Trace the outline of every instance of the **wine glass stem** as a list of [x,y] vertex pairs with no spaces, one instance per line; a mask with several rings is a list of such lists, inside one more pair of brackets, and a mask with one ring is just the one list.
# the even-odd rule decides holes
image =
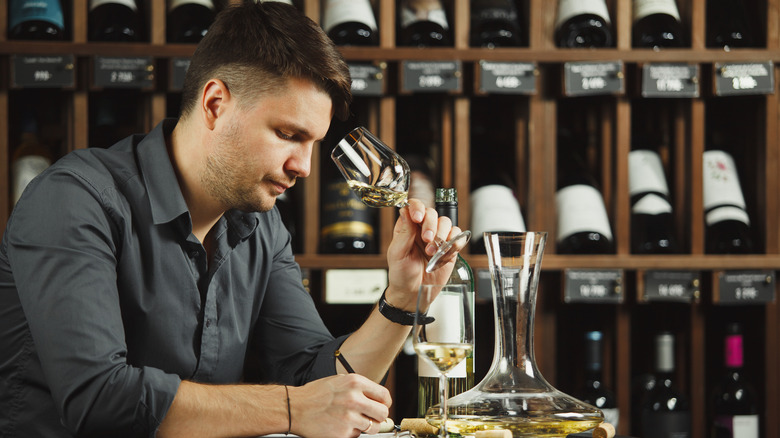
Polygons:
[[447,408],[448,390],[448,386],[447,375],[444,373],[440,373],[439,378],[440,382],[439,383],[440,405],[441,411],[441,417],[440,438],[447,438],[448,436],[446,422],[447,424]]

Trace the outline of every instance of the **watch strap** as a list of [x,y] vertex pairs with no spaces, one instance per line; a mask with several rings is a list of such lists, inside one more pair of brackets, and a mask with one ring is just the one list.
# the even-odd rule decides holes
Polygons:
[[[415,312],[408,312],[390,305],[386,300],[384,291],[378,302],[378,310],[383,316],[392,322],[402,325],[410,326],[414,325],[415,317]],[[428,324],[434,321],[434,318],[423,314],[422,324]]]

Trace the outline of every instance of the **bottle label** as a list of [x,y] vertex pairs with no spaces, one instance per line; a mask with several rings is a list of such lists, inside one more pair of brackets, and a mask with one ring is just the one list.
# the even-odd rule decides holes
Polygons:
[[655,14],[667,14],[673,17],[680,22],[680,16],[676,5],[675,0],[633,0],[633,20],[634,22],[647,16]]
[[723,207],[716,208],[708,212],[705,216],[705,222],[708,226],[713,225],[726,220],[732,220],[741,222],[749,226],[750,222],[748,214],[742,209],[738,207],[725,206]]
[[212,0],[169,0],[168,5],[168,10],[169,12],[180,6],[190,4],[195,4],[203,6],[213,11],[215,8]]
[[373,235],[373,228],[371,224],[371,210],[353,194],[346,181],[340,181],[327,184],[324,196],[321,234],[323,238],[356,237],[364,237],[370,239]]
[[689,411],[673,412],[655,412],[645,410],[642,415],[642,433],[639,435],[643,438],[689,438],[691,435],[691,420]]
[[588,185],[578,184],[565,187],[559,190],[556,195],[556,203],[558,211],[558,241],[578,232],[597,232],[612,240],[612,235],[602,195],[597,189]]
[[510,188],[502,185],[487,185],[474,190],[471,195],[472,203],[472,219],[471,230],[476,239],[482,239],[482,233],[488,231],[502,231],[525,232],[526,228],[518,201]]
[[37,155],[28,155],[19,158],[13,162],[11,171],[13,175],[13,190],[12,195],[14,205],[18,201],[27,185],[39,174],[51,165],[50,159]]
[[559,28],[565,21],[575,16],[585,14],[590,14],[599,16],[608,24],[610,24],[610,17],[605,0],[559,0],[555,28]]
[[350,22],[355,22],[362,23],[369,27],[373,31],[377,31],[377,25],[371,5],[368,0],[328,0],[324,13],[323,22],[322,26],[326,33],[336,26],[343,23]]
[[656,215],[668,213],[672,213],[672,206],[667,200],[660,196],[651,193],[646,195],[638,200],[632,207],[632,212],[636,214]]
[[[483,0],[471,3],[478,3],[478,9],[472,5],[472,21],[478,22],[485,21],[507,21],[512,23],[516,23],[518,19],[518,15],[512,2],[507,0]],[[476,9],[477,14],[474,14],[474,9]]]
[[429,21],[437,23],[445,29],[449,29],[446,14],[439,0],[406,0],[403,5],[400,16],[400,23],[402,28],[406,28],[415,23],[421,21]]
[[730,416],[725,415],[715,417],[715,428],[718,430],[726,430],[730,432],[727,436],[734,438],[759,438],[759,419],[758,415],[738,415]]
[[64,18],[61,6],[59,0],[26,0],[24,1],[13,1],[10,3],[9,20],[9,29],[12,29],[19,24],[26,21],[40,20],[51,23],[60,28],[64,28]]
[[90,0],[90,12],[99,6],[106,4],[116,4],[123,5],[129,8],[133,11],[137,11],[137,6],[135,0]]
[[[425,326],[425,329],[429,336],[434,336],[441,342],[459,342],[461,329],[459,322],[461,318],[443,317],[439,315],[452,314],[462,314],[463,306],[460,300],[464,298],[463,295],[455,293],[448,293],[444,291],[438,295],[429,308],[427,314],[435,318],[434,322]],[[438,369],[426,360],[418,358],[418,377],[439,377]],[[467,376],[467,360],[463,360],[450,371],[446,376],[455,378]]]
[[617,429],[619,421],[619,408],[600,408],[604,415],[604,421],[612,425]]
[[743,344],[741,335],[730,335],[725,338],[725,366],[731,368],[741,368],[743,365]]
[[669,192],[661,159],[657,152],[649,150],[634,150],[629,153],[629,194],[632,196],[646,192],[655,192],[668,195]]
[[703,158],[703,200],[705,211],[710,210],[717,207],[726,205],[738,207],[745,210],[746,206],[738,176],[736,166],[732,157],[726,152],[719,150],[704,151]]

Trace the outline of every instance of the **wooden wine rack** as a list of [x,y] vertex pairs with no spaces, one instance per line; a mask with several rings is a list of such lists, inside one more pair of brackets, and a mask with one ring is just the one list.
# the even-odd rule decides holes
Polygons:
[[[678,0],[682,21],[688,32],[689,48],[656,50],[631,48],[631,1],[607,0],[616,34],[616,48],[586,50],[558,49],[552,41],[557,2],[548,0],[520,0],[529,45],[525,47],[489,49],[469,47],[469,1],[446,0],[454,34],[454,47],[421,49],[395,46],[396,5],[394,0],[373,0],[381,35],[379,48],[343,47],[342,52],[349,63],[368,62],[386,67],[384,95],[366,98],[368,126],[389,144],[395,147],[399,122],[396,118],[397,99],[403,94],[398,84],[404,61],[458,60],[462,66],[464,86],[460,92],[445,94],[441,115],[439,185],[458,189],[460,197],[460,226],[469,229],[471,162],[471,101],[476,95],[474,83],[480,61],[529,62],[537,65],[536,92],[510,99],[519,110],[512,125],[501,127],[512,132],[515,139],[514,162],[516,190],[528,230],[549,231],[536,323],[536,359],[545,378],[562,389],[570,389],[578,364],[581,327],[598,323],[606,333],[606,381],[616,392],[621,413],[619,434],[630,434],[633,381],[653,359],[650,335],[658,326],[671,327],[678,334],[678,380],[692,400],[693,437],[704,438],[707,433],[707,395],[720,363],[717,329],[726,318],[735,318],[746,326],[748,371],[762,396],[762,435],[768,438],[780,438],[780,355],[780,313],[775,298],[751,305],[727,305],[712,299],[720,294],[719,275],[737,270],[773,273],[780,268],[780,104],[777,91],[736,99],[736,110],[749,109],[751,140],[745,147],[751,161],[740,168],[761,248],[761,254],[733,256],[705,255],[701,157],[707,146],[707,117],[723,109],[722,98],[713,94],[711,84],[716,62],[780,62],[780,0],[751,0],[747,2],[760,18],[760,47],[727,51],[706,47],[706,0]],[[71,26],[69,42],[7,41],[8,9],[0,8],[0,174],[8,175],[15,131],[14,95],[25,92],[9,85],[13,56],[66,54],[75,56],[76,86],[56,93],[61,105],[61,123],[53,129],[64,153],[88,145],[90,95],[104,92],[91,84],[90,63],[98,56],[148,56],[155,61],[155,87],[137,92],[140,113],[136,129],[146,131],[168,115],[177,91],[169,89],[170,60],[191,56],[193,45],[165,44],[165,0],[142,0],[150,31],[147,44],[88,43],[87,38],[87,0],[64,0]],[[616,255],[578,256],[555,254],[556,137],[559,109],[569,99],[591,99],[562,97],[561,71],[566,62],[619,61],[625,66],[625,92],[594,98],[588,112],[593,112],[599,133],[600,181],[617,245]],[[630,206],[628,188],[628,158],[632,134],[632,110],[644,99],[636,93],[642,66],[649,63],[683,63],[699,67],[702,79],[700,97],[668,99],[665,104],[671,113],[673,154],[669,159],[678,232],[685,249],[680,256],[637,256],[630,253]],[[302,267],[317,273],[328,269],[383,268],[395,217],[393,208],[379,212],[379,254],[367,256],[318,254],[320,150],[314,150],[312,175],[303,182],[302,251],[296,256]],[[563,295],[565,273],[569,269],[618,270],[623,276],[621,301],[614,303],[564,302]],[[685,303],[645,302],[638,295],[648,272],[680,269],[700,273],[700,294]],[[0,179],[0,226],[4,227],[9,214],[9,178]],[[490,325],[478,328],[478,353],[483,359],[491,357]],[[322,8],[320,0],[298,0],[298,6],[318,23]],[[487,257],[465,254],[475,271],[487,269]],[[477,311],[492,315],[489,302],[482,301]],[[315,280],[313,293],[320,298],[322,286]],[[777,80],[779,70],[773,66],[771,74]],[[413,376],[398,375],[395,383]],[[333,306],[323,306],[323,312],[333,311]]]

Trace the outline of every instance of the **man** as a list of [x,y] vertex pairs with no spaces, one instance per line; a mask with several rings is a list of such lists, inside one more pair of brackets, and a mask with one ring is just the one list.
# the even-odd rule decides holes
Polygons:
[[[181,120],[164,120],[147,135],[128,138],[107,149],[81,150],[67,155],[31,183],[13,211],[0,248],[0,433],[3,437],[134,436],[251,436],[286,432],[311,437],[344,437],[377,432],[391,402],[388,391],[379,384],[409,332],[409,326],[392,321],[375,308],[361,328],[351,335],[334,339],[324,326],[303,286],[274,199],[310,173],[311,151],[325,135],[334,113],[345,117],[350,99],[348,68],[321,28],[285,4],[249,2],[223,11],[194,53],[185,83]],[[420,281],[445,281],[453,263],[432,274],[424,274],[424,256],[415,245],[423,241],[430,256],[434,237],[445,238],[459,230],[414,199],[401,211],[388,252],[389,280],[385,304],[396,313],[413,311]],[[356,372],[351,374],[333,357],[337,348]],[[248,374],[258,375],[263,384],[245,382]]]

